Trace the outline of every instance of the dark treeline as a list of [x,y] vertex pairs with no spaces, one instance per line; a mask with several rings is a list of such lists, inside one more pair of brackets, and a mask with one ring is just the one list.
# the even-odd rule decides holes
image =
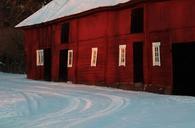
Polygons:
[[14,28],[14,26],[24,19],[26,18],[43,6],[51,0],[1,0],[0,5],[0,71],[18,73],[25,73],[24,53],[23,42],[23,36],[21,31]]

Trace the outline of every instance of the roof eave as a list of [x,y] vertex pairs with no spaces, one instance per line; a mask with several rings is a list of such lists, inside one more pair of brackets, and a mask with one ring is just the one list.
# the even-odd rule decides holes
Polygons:
[[34,28],[42,26],[51,24],[56,23],[63,21],[72,19],[76,17],[81,17],[89,15],[95,12],[98,12],[107,10],[111,10],[127,7],[135,5],[133,4],[138,4],[138,3],[147,1],[149,0],[132,0],[130,1],[125,3],[121,3],[114,6],[100,7],[89,10],[79,13],[68,16],[63,17],[49,21],[36,24],[31,25],[21,26],[19,25],[20,23],[19,24],[15,26],[15,28],[20,29],[25,29]]

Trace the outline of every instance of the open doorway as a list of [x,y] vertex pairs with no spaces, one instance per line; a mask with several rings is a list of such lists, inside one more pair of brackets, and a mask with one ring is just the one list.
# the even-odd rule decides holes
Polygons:
[[143,81],[143,42],[135,42],[133,45],[133,54],[134,70],[134,83],[143,83],[144,79]]
[[44,49],[44,80],[49,81],[51,81],[51,50],[49,47],[48,49]]
[[180,95],[184,95],[195,96],[195,90],[193,86],[195,86],[195,65],[195,43],[182,43],[180,44],[173,44],[172,49],[173,67],[173,94]]
[[66,49],[60,51],[60,55],[59,70],[59,81],[65,81],[66,83],[67,79],[67,60],[68,56],[67,58],[68,54],[68,50]]
[[136,8],[132,10],[131,17],[131,33],[142,33],[144,30],[144,8]]

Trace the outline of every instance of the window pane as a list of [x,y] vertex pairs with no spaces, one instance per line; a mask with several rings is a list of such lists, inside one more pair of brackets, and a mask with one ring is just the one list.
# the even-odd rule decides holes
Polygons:
[[36,53],[36,65],[39,66],[43,66],[44,64],[44,50],[37,50]]
[[126,64],[126,45],[119,45],[119,66],[125,66]]
[[96,66],[97,62],[98,48],[92,48],[91,61],[91,66],[94,67]]
[[152,50],[153,62],[153,66],[161,66],[160,57],[160,42],[156,42],[152,43]]
[[67,66],[70,67],[72,67],[73,63],[73,50],[68,50],[68,62]]

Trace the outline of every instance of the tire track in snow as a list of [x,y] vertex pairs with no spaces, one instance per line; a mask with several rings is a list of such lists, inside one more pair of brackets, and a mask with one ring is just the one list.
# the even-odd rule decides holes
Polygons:
[[[89,88],[88,90],[82,89],[82,87],[74,86],[64,86],[67,84],[61,83],[57,84],[55,83],[41,82],[25,80],[22,81],[18,79],[13,79],[10,81],[16,83],[16,85],[11,87],[11,91],[18,94],[24,98],[25,100],[20,103],[25,108],[26,106],[27,111],[17,112],[19,111],[15,110],[19,117],[27,117],[33,115],[33,113],[39,111],[40,107],[44,105],[45,100],[46,102],[48,97],[56,97],[56,101],[59,97],[63,100],[68,101],[66,105],[62,108],[55,111],[49,111],[48,113],[44,113],[43,116],[36,116],[39,118],[27,121],[23,122],[21,128],[48,128],[52,127],[61,128],[77,127],[81,124],[87,121],[94,120],[101,117],[106,116],[116,111],[119,111],[125,108],[128,104],[128,99],[123,97],[111,95],[112,94],[104,94],[107,93],[97,88],[94,90]],[[25,83],[28,86],[24,86]]]
[[[93,109],[92,106],[96,106],[92,101],[91,99],[86,99],[80,98],[80,102],[81,100],[85,100],[86,101],[84,107],[82,108],[86,111],[81,110],[79,113],[75,111],[73,113],[73,117],[70,115],[72,115],[71,113],[67,116],[67,113],[66,116],[69,117],[65,119],[66,121],[64,122],[69,122],[69,125],[66,125],[66,127],[72,127],[81,123],[85,121],[87,121],[91,119],[99,118],[99,117],[107,115],[112,112],[117,110],[117,109],[121,110],[123,105],[123,107],[127,107],[124,104],[124,100],[127,104],[127,99],[123,100],[125,99],[119,97],[110,95],[102,94],[96,94],[95,97],[98,97],[105,100],[106,99],[110,101],[110,103],[104,108],[100,110],[96,109],[93,110]],[[92,109],[92,112],[91,110],[88,114],[86,110],[89,110]],[[75,116],[78,114],[80,116]],[[83,92],[81,93],[86,93],[87,92]],[[89,95],[91,95],[90,92]],[[84,95],[86,94],[82,94]],[[77,92],[78,94],[78,91]],[[72,123],[73,122],[75,123]]]
[[[114,112],[117,111],[124,109],[127,105],[128,101],[127,99],[121,97],[110,95],[104,94],[100,94],[100,93],[96,95],[99,96],[97,95],[102,96],[103,96],[104,99],[109,99],[111,101],[108,106],[103,109],[99,110],[100,111],[94,110],[93,113],[90,113],[88,114],[92,116],[89,116],[83,119],[84,118],[81,118],[74,122],[69,125],[65,126],[67,127],[70,128],[68,127],[73,127],[78,125],[79,127],[79,124],[84,122],[87,121],[92,120],[97,118],[101,118],[103,116],[109,115],[109,114]],[[84,115],[87,113],[83,113]]]

